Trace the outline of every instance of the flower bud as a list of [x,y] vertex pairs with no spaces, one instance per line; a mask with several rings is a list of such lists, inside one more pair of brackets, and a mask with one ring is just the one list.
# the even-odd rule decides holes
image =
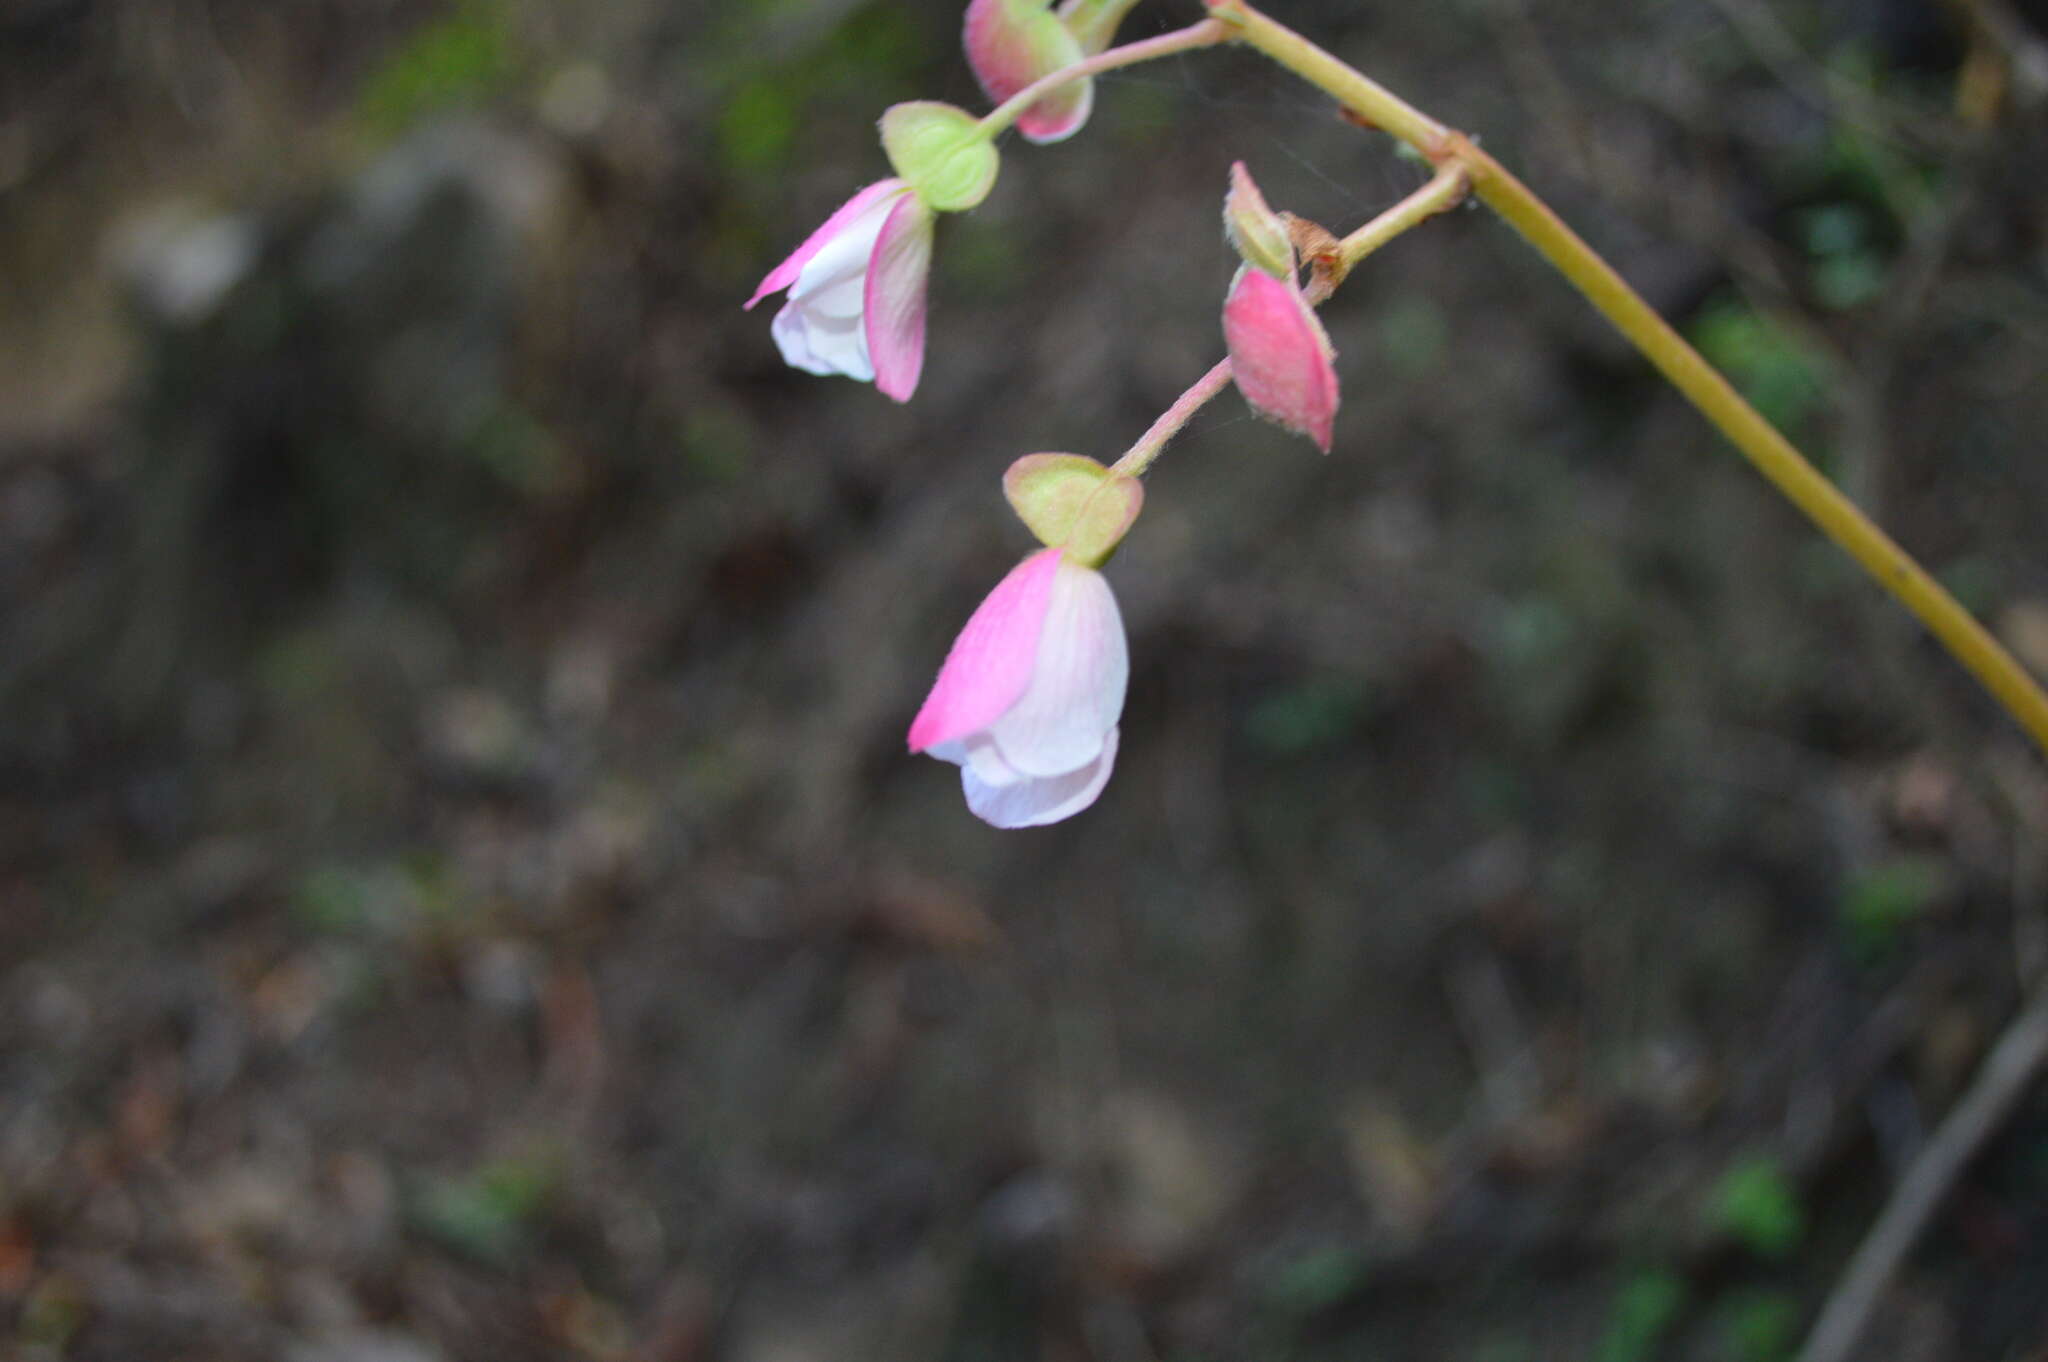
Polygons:
[[918,101],[894,105],[880,120],[881,140],[893,168],[931,208],[941,211],[965,211],[983,202],[999,171],[999,154],[980,129],[977,120],[965,111],[943,102]]
[[1019,458],[1004,475],[1005,497],[1028,528],[1045,546],[1064,549],[1074,561],[1097,568],[1112,554],[1138,516],[1143,500],[1143,488],[1136,479],[1117,473],[1084,456],[1062,453],[1040,453]]
[[1231,244],[1245,261],[1277,279],[1293,281],[1295,268],[1295,255],[1289,230],[1284,220],[1269,207],[1242,161],[1232,164],[1231,184],[1224,207],[1224,226]]
[[[1000,104],[1043,77],[1079,61],[1086,55],[1079,41],[1050,9],[1050,0],[971,0],[965,16],[963,43],[971,68],[990,99]],[[1074,135],[1086,121],[1092,109],[1093,81],[1085,78],[1067,84],[1034,102],[1017,121],[1018,130],[1033,143],[1052,143]]]
[[1256,412],[1287,429],[1311,437],[1326,454],[1331,447],[1339,390],[1332,359],[1334,351],[1322,326],[1298,288],[1246,265],[1239,270],[1225,305],[1223,323],[1236,385]]

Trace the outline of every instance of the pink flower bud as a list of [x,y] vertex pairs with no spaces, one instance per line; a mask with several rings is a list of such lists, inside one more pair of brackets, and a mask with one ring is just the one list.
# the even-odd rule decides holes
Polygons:
[[1092,805],[1106,784],[1113,766],[1128,675],[1127,643],[1114,597],[1103,575],[1068,559],[1060,548],[1044,548],[1009,572],[975,611],[955,641],[908,735],[909,748],[959,765],[969,810],[996,827],[1015,828],[1058,822]]
[[[1081,45],[1050,9],[1050,0],[971,0],[964,19],[963,44],[970,64],[988,97],[998,105],[1039,79],[1085,58]],[[1092,108],[1093,80],[1084,79],[1065,85],[1035,102],[1017,121],[1018,130],[1033,143],[1053,143],[1071,136],[1085,123]]]
[[923,361],[927,287],[935,213],[903,180],[890,178],[862,189],[765,278],[745,307],[750,309],[770,294],[788,288],[788,300],[772,323],[772,333],[787,363],[814,374],[841,374],[874,384],[897,402],[909,401],[917,385]]
[[1247,265],[1239,269],[1224,309],[1223,325],[1235,383],[1256,412],[1290,430],[1311,437],[1326,454],[1331,448],[1335,413],[1339,400],[1338,382],[1332,362],[1334,351],[1321,324],[1297,287]]

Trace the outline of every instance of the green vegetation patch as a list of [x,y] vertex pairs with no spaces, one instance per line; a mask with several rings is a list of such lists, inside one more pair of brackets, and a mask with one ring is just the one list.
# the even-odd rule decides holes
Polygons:
[[452,109],[474,107],[503,91],[515,75],[518,63],[510,16],[501,5],[475,0],[448,16],[422,26],[396,48],[366,79],[357,100],[357,116],[373,137],[388,138],[398,135],[424,116]]
[[1805,1234],[1805,1217],[1792,1182],[1780,1162],[1771,1155],[1751,1155],[1738,1160],[1723,1175],[1709,1198],[1708,1215],[1712,1228],[1731,1237],[1760,1258],[1782,1259],[1796,1247]]
[[1818,411],[1825,393],[1823,358],[1806,342],[1782,326],[1739,301],[1728,299],[1709,305],[1695,317],[1690,328],[1690,339],[1708,361],[1723,372],[1768,421],[1782,430],[1794,431]]

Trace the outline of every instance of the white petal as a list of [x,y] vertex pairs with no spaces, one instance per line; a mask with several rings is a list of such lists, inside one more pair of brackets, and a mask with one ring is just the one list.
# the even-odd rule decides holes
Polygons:
[[925,754],[952,763],[972,772],[978,783],[991,788],[1004,788],[1029,778],[1008,765],[985,733],[975,733],[964,738],[933,745],[925,749]]
[[901,195],[888,195],[862,212],[805,264],[788,292],[791,300],[802,302],[813,315],[843,318],[860,316],[863,306],[864,283],[876,242]]
[[802,303],[791,300],[777,314],[770,329],[787,364],[817,375],[841,374],[868,382],[874,378],[864,329],[859,318],[845,319],[813,316],[806,311]]
[[968,762],[967,739],[957,739],[951,741],[933,744],[923,749],[924,754],[962,767]]
[[1006,788],[1031,778],[1011,766],[1003,757],[993,742],[985,734],[972,737],[966,741],[967,759],[963,766],[980,783],[992,789]]
[[1029,776],[1061,776],[1094,762],[1120,716],[1128,679],[1128,650],[1120,615],[1107,581],[1099,572],[1062,560],[1056,577],[1041,634],[1032,681],[1020,701],[991,725],[988,733],[1008,765]]
[[992,826],[1005,829],[1047,825],[1083,811],[1096,801],[1111,775],[1118,744],[1118,730],[1113,727],[1103,736],[1096,759],[1079,769],[1054,777],[1027,778],[1006,786],[990,785],[979,778],[972,763],[962,768],[962,785],[970,810]]
[[804,264],[770,330],[786,360],[792,366],[818,375],[841,374],[866,382],[875,377],[862,315],[867,271],[878,237],[901,195],[884,195],[852,220]]

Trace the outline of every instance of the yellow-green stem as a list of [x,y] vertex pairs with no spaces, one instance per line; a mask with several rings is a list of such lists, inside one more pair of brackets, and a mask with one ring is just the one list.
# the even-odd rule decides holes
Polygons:
[[1238,0],[1207,0],[1210,15],[1230,25],[1237,38],[1333,96],[1358,119],[1389,132],[1440,166],[1456,163],[1470,175],[1472,192],[1501,215],[1677,387],[1778,490],[1922,622],[2048,754],[2048,694],[1993,637],[1909,555],[1847,499],[1762,417],[1588,245],[1518,179],[1463,135],[1433,120],[1316,45]]
[[1430,217],[1454,207],[1465,198],[1471,178],[1462,164],[1446,164],[1440,167],[1432,180],[1394,206],[1343,238],[1338,245],[1341,270],[1346,271],[1386,243]]

